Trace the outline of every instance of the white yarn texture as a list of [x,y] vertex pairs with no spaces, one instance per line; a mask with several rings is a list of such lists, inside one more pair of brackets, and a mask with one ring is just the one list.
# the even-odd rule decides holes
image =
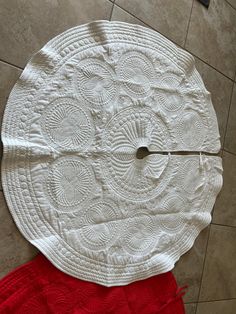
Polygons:
[[[67,30],[49,42],[29,62],[11,93],[5,112],[2,130],[2,139],[4,146],[2,169],[3,188],[8,205],[15,221],[23,235],[49,258],[56,267],[73,276],[107,286],[122,285],[171,270],[179,257],[191,248],[199,232],[211,222],[211,212],[216,196],[222,185],[222,171],[221,158],[213,155],[219,151],[220,145],[217,121],[210,97],[195,66],[193,57],[157,33],[141,26],[118,22],[97,21]],[[136,154],[139,147],[147,147],[150,152],[155,152],[142,159],[138,159]]]

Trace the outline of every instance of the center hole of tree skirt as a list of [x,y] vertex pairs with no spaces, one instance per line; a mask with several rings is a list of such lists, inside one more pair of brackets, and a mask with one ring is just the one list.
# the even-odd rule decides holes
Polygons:
[[136,153],[137,160],[138,159],[142,159],[150,154],[150,153],[147,147],[139,147]]

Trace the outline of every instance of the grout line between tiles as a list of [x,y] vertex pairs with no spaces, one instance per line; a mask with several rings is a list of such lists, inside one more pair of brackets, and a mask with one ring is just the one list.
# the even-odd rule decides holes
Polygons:
[[[234,84],[232,84],[232,87],[230,99],[230,105],[229,105],[227,117],[226,124],[225,132],[222,144],[223,149],[224,149],[226,137],[228,128],[228,124],[229,120],[230,112],[232,104],[233,94],[234,88]],[[234,78],[235,80],[235,77]]]
[[226,152],[235,156],[236,156],[236,153],[231,152],[226,149],[223,149],[223,152]]
[[236,228],[236,226],[227,225],[218,223],[213,222],[215,223],[212,222],[211,225],[222,226],[223,227]]
[[229,0],[225,0],[228,5],[235,10],[236,10],[236,6],[235,8],[230,2],[227,1]]
[[113,13],[113,11],[115,3],[113,1],[112,3],[112,7],[109,19],[109,21],[111,21]]
[[[208,301],[199,301],[200,295],[201,290],[202,286],[204,271],[206,262],[206,258],[208,250],[209,239],[210,237],[211,227],[215,225],[220,226],[232,228],[236,228],[236,226],[223,225],[221,224],[211,223],[210,226],[208,235],[207,240],[206,248],[203,264],[201,278],[199,288],[198,296],[197,300],[197,304],[199,303],[203,303]],[[210,302],[225,300],[232,300],[230,299],[223,299],[219,300],[211,300],[207,302]],[[232,299],[236,299],[236,298],[232,298]]]
[[233,79],[229,77],[218,69],[213,66],[199,57],[200,56],[195,55],[194,53],[189,50],[185,48],[181,48],[183,49],[189,53],[196,58],[197,58],[204,63],[209,66],[216,71],[231,81],[234,82],[234,79]]
[[208,249],[209,237],[210,239],[211,225],[212,225],[211,223],[209,227],[209,231],[208,233],[206,246],[204,258],[203,263],[201,277],[199,287],[198,295],[197,299],[197,303],[199,303],[200,294],[202,285],[204,271],[206,260],[207,253]]
[[217,299],[204,301],[200,301],[197,303],[208,303],[212,302],[227,301],[236,300],[236,298],[231,298],[227,299]]
[[116,2],[115,5],[133,17],[144,24],[144,25],[153,30],[159,33],[167,39],[174,43],[176,45],[180,47],[183,47],[181,46],[174,41],[172,40],[168,37],[159,31],[154,28],[150,25],[138,17],[136,16],[132,13],[128,11],[118,4]]
[[0,58],[0,62],[3,63],[4,63],[13,67],[19,70],[24,70],[24,68],[22,68],[14,64],[4,60]]
[[[193,314],[196,314],[197,306],[198,303],[196,302],[184,302],[184,307],[185,309],[185,305],[196,305],[196,306],[194,310]],[[186,313],[187,313],[187,312],[186,311]]]
[[191,19],[192,13],[194,2],[194,0],[192,0],[192,4],[190,12],[189,21],[188,22],[186,34],[184,43],[183,47],[185,48],[186,43],[189,30],[190,23]]

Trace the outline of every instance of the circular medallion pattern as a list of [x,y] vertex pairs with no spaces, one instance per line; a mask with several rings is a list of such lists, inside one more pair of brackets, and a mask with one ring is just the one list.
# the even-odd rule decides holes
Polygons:
[[188,145],[186,146],[192,148],[196,147],[197,151],[200,144],[203,143],[206,135],[206,127],[205,129],[204,123],[200,116],[195,112],[186,112],[181,118],[177,127],[178,129],[179,137],[183,144]]
[[176,234],[177,233],[181,231],[184,226],[185,222],[184,221],[184,213],[186,206],[186,201],[184,201],[184,199],[177,195],[171,195],[166,198],[163,202],[161,206],[161,211],[159,219],[161,227],[163,228],[163,231]]
[[92,119],[88,113],[72,99],[67,98],[67,99],[62,98],[56,100],[48,106],[45,112],[41,123],[44,131],[47,137],[51,143],[54,147],[59,148],[66,150],[74,150],[83,148],[91,143],[94,135]]
[[153,220],[152,217],[141,213],[139,217],[134,217],[134,218],[130,220],[130,222],[127,227],[124,240],[126,245],[125,247],[127,251],[131,254],[138,255],[142,255],[146,253],[150,253],[151,250],[154,246],[157,241],[157,237],[153,236],[155,233],[155,225]]
[[96,106],[102,106],[112,101],[116,94],[117,87],[116,83],[115,74],[110,66],[106,63],[98,59],[92,58],[87,58],[79,62],[77,71],[76,81],[76,85],[82,96],[89,104]]
[[79,159],[73,157],[69,158],[62,157],[51,164],[49,170],[47,181],[47,190],[48,194],[55,205],[57,209],[76,209],[76,205],[77,206],[87,198],[92,189],[93,176],[92,172],[88,166],[83,162]]
[[116,224],[117,215],[111,204],[107,203],[101,203],[97,203],[93,204],[88,208],[86,212],[82,218],[83,226],[80,231],[83,240],[83,244],[87,247],[92,250],[98,250],[105,249],[114,239],[116,235],[117,231],[117,222]]
[[160,81],[158,85],[157,92],[157,96],[159,100],[161,106],[162,106],[167,110],[171,112],[174,112],[179,110],[183,107],[184,103],[183,102],[183,98],[181,86],[181,82],[182,78],[174,75],[164,75],[164,76]]
[[124,54],[119,61],[118,73],[120,81],[123,83],[127,93],[136,98],[144,97],[150,92],[155,76],[155,71],[153,66],[149,59],[143,54],[131,51]]
[[163,183],[168,183],[164,180],[158,181],[168,165],[168,156],[158,155],[149,156],[141,160],[137,159],[136,154],[139,147],[146,146],[158,150],[162,148],[165,141],[165,135],[167,131],[161,120],[149,109],[135,109],[131,107],[121,111],[110,120],[104,132],[104,146],[111,150],[111,154],[102,160],[102,165],[106,182],[113,190],[117,194],[127,199],[139,201],[145,201],[153,197],[157,196],[160,191],[163,187]]
[[105,147],[109,147],[112,152],[129,153],[135,153],[139,147],[148,146],[151,151],[159,151],[163,150],[166,142],[169,136],[167,128],[163,122],[161,118],[148,108],[142,108],[136,109],[132,107],[128,107],[124,109],[119,111],[119,113],[115,114],[106,126],[104,132],[104,143]]

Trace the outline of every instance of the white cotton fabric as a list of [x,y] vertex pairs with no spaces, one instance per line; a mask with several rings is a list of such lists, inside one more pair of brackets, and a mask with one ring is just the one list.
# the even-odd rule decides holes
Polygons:
[[[210,97],[195,67],[193,57],[157,33],[144,27],[118,22],[98,21],[71,29],[53,39],[31,59],[11,93],[5,112],[2,130],[4,149],[2,168],[2,178],[4,191],[10,210],[17,225],[25,237],[49,258],[54,265],[70,275],[107,286],[122,285],[171,270],[180,256],[190,249],[200,231],[210,223],[213,204],[222,184],[222,171],[221,158],[210,154],[217,153],[220,148],[218,125]],[[155,153],[139,160],[136,155],[139,147],[145,147]]]

